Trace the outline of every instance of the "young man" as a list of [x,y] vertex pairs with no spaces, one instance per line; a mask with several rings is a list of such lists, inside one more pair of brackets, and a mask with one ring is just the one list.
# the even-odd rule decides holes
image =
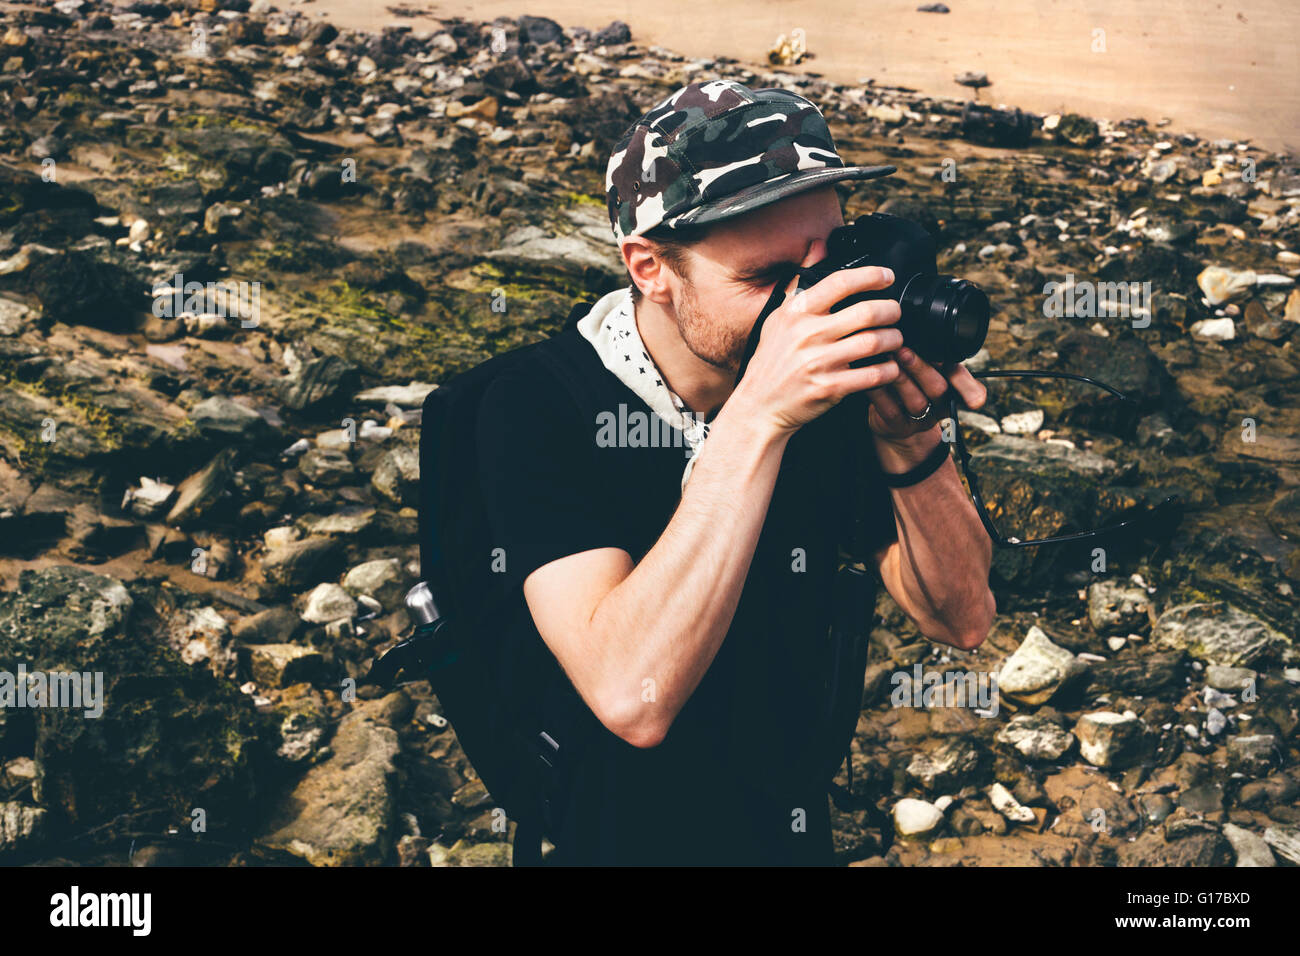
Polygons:
[[[479,443],[489,521],[504,553],[524,624],[545,647],[598,726],[553,834],[560,863],[663,864],[828,864],[832,858],[824,758],[815,738],[824,697],[831,588],[853,496],[866,500],[874,528],[871,557],[889,593],[929,639],[969,650],[983,642],[996,610],[987,582],[992,547],[941,443],[933,405],[952,385],[970,408],[982,405],[985,392],[963,367],[936,370],[902,345],[896,301],[871,301],[832,313],[832,306],[854,292],[888,287],[893,278],[877,267],[838,271],[772,312],[742,379],[735,381],[748,335],[783,265],[808,266],[826,256],[825,238],[842,220],[833,182],[879,175],[887,169],[843,166],[818,108],[798,95],[715,81],[688,85],[659,104],[624,135],[611,156],[607,179],[611,223],[633,286],[605,295],[577,327],[590,344],[588,373],[609,414],[585,421],[562,387],[539,365],[493,383],[479,414]],[[644,235],[653,229],[691,229],[691,244],[663,246]],[[631,424],[648,422],[676,442],[633,437]],[[873,452],[869,472],[855,475],[848,464],[863,447]],[[872,355],[890,357],[857,369],[849,364]]]

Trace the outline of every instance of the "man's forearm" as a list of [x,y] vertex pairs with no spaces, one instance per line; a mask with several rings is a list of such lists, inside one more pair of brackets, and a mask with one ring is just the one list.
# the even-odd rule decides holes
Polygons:
[[[648,746],[658,742],[706,673],[731,624],[765,517],[788,436],[765,430],[729,403],[714,422],[676,510],[661,537],[627,576],[596,605],[590,620],[592,663],[604,676],[606,709]],[[654,681],[654,702],[643,700],[644,681]]]
[[[891,489],[899,541],[884,551],[879,568],[888,591],[927,637],[962,648],[976,647],[986,636],[997,609],[987,583],[993,546],[960,480],[955,464],[950,459],[928,478],[908,487]],[[881,465],[887,472],[902,473],[921,461],[934,447],[938,428],[899,443],[876,442]]]

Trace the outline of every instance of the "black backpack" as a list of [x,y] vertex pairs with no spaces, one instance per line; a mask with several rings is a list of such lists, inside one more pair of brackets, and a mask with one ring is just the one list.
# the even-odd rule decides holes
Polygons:
[[[532,356],[541,357],[581,410],[592,419],[604,405],[588,373],[590,344],[575,331],[577,322],[594,304],[582,301],[573,307],[562,333],[500,355],[458,375],[429,394],[423,405],[420,446],[419,533],[422,578],[431,590],[442,621],[436,649],[413,638],[393,647],[373,668],[366,681],[389,684],[399,670],[428,678],[462,747],[494,802],[517,824],[513,852],[515,866],[540,863],[542,836],[555,840],[557,816],[565,804],[577,764],[603,729],[545,649],[529,645],[516,622],[501,617],[518,605],[502,593],[501,576],[490,569],[491,534],[478,480],[476,433],[480,403],[488,386],[500,375]],[[834,622],[830,630],[824,766],[828,783],[844,759],[860,711],[875,574],[841,569],[836,581]]]

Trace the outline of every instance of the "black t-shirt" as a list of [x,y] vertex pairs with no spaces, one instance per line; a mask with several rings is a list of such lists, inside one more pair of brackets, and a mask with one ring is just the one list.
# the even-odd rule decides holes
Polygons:
[[[863,480],[853,484],[854,451],[871,445],[862,404],[847,400],[794,434],[787,445],[760,538],[731,627],[704,677],[657,748],[636,748],[601,727],[583,762],[556,841],[559,862],[618,864],[827,864],[832,858],[821,725],[833,581],[852,493],[865,502],[872,545],[881,546],[894,536],[891,499],[871,453]],[[687,444],[607,369],[589,346],[590,374],[609,416],[587,423],[572,397],[539,360],[522,363],[490,384],[481,406],[478,433],[483,498],[496,547],[504,549],[505,585],[515,624],[545,649],[522,596],[522,582],[533,570],[559,558],[597,548],[621,548],[637,563],[662,535],[680,500]],[[646,426],[637,431],[638,417],[659,427],[654,439]],[[626,440],[609,445],[622,420]]]

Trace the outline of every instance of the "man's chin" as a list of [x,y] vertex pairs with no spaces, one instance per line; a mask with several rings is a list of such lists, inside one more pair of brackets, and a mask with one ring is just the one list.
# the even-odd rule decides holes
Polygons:
[[722,372],[736,373],[740,367],[741,355],[738,353],[721,360],[717,359],[703,358],[706,363]]

